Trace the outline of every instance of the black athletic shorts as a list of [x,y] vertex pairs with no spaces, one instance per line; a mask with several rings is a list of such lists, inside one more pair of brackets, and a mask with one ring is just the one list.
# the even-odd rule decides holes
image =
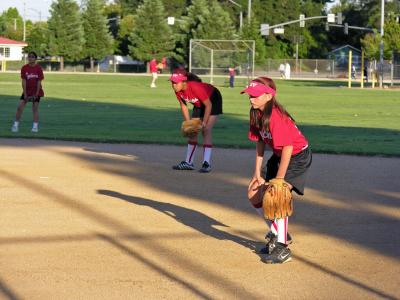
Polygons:
[[[312,156],[311,149],[308,147],[301,152],[291,157],[287,171],[284,179],[293,186],[293,189],[297,194],[302,195],[304,194],[304,188],[308,170],[311,165],[312,161]],[[263,169],[266,168],[265,175],[266,181],[276,177],[279,166],[280,161],[280,157],[274,154],[270,158],[266,164]]]
[[24,94],[22,94],[20,98],[20,100],[24,100],[25,102],[36,102],[40,102],[41,97],[40,96],[36,97],[31,96],[27,98],[29,99],[26,101],[25,101],[24,97]]
[[[210,100],[212,104],[211,115],[218,115],[223,113],[222,110],[222,97],[220,91],[216,88],[214,88],[214,92],[212,94],[210,98]],[[202,103],[201,107],[198,107],[194,106],[192,112],[192,118],[203,118],[204,116],[205,111],[205,107]]]

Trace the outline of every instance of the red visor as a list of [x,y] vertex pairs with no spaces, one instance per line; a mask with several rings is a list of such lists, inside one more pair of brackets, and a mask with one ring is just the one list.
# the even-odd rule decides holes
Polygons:
[[256,81],[251,81],[247,88],[242,91],[241,94],[246,93],[254,97],[258,97],[265,93],[270,94],[273,96],[277,95],[276,94],[276,91],[272,88]]
[[178,83],[184,81],[188,80],[187,79],[187,78],[188,77],[183,74],[179,73],[175,73],[171,75],[169,79],[171,81],[174,83]]

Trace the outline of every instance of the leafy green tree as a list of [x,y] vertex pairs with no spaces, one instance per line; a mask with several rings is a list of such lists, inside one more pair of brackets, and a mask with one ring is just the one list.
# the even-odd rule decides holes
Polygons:
[[128,48],[130,44],[129,37],[132,32],[133,32],[135,25],[135,19],[133,15],[128,14],[123,17],[120,22],[119,26],[119,30],[117,36],[116,41],[118,48],[116,52],[122,55],[128,55],[129,53],[129,48]]
[[141,0],[116,0],[118,1],[114,1],[121,6],[123,16],[129,14],[133,14],[137,11],[136,10],[143,1]]
[[176,50],[178,55],[178,59],[182,61],[188,59],[188,48],[190,39],[233,39],[237,38],[234,24],[230,16],[216,0],[193,0],[191,5],[187,8],[186,15],[182,17],[182,21],[179,23],[179,27],[177,35],[178,39],[178,42]]
[[[305,28],[300,28],[299,23],[286,26],[284,35],[274,35],[271,29],[270,35],[266,39],[266,56],[269,58],[290,58],[296,55],[296,41],[300,40],[302,41],[299,45],[299,57],[311,57],[313,56],[320,57],[321,52],[316,49],[321,45],[326,53],[324,46],[326,35],[324,31],[324,26],[319,19],[316,21],[307,21]],[[253,0],[252,19],[253,22],[263,23],[273,25],[283,23],[292,20],[297,20],[302,13],[307,17],[325,14],[323,11],[326,1],[304,0],[305,1],[284,0],[280,1],[258,0]]]
[[37,22],[32,25],[32,26],[27,36],[27,40],[28,46],[24,48],[25,52],[34,51],[38,56],[43,57],[47,55],[48,55],[48,46],[49,42],[48,33],[48,29],[47,22]]
[[106,17],[103,13],[102,0],[85,0],[83,3],[85,10],[83,14],[83,25],[85,36],[85,42],[83,51],[84,55],[90,59],[90,66],[92,73],[94,70],[94,59],[98,60],[103,58],[111,52],[113,40],[108,30],[107,21]]
[[191,0],[162,0],[165,10],[167,16],[178,18],[181,18],[185,11],[186,7],[190,4]]
[[135,26],[132,33],[129,38],[132,45],[128,47],[132,56],[140,60],[148,61],[152,59],[153,57],[159,60],[163,57],[168,57],[172,55],[175,43],[171,29],[167,23],[166,18],[165,11],[161,0],[144,0],[143,4],[138,7],[135,17]]
[[233,39],[237,38],[236,31],[232,20],[229,15],[216,0],[209,0],[208,7],[209,12],[204,15],[204,26],[200,26],[192,29],[194,38],[203,39]]
[[384,33],[384,43],[386,51],[392,54],[393,51],[399,51],[400,49],[400,24],[396,21],[394,17],[391,18],[385,22]]
[[81,59],[83,54],[83,47],[85,40],[81,17],[77,3],[73,0],[58,0],[52,3],[50,11],[51,15],[50,19],[48,20],[49,34],[50,41],[49,42],[49,51],[51,55],[61,56],[61,61],[60,68],[62,72],[64,69],[64,58],[74,61]]
[[[392,57],[393,51],[397,51],[400,47],[400,24],[396,22],[395,18],[391,18],[385,22],[384,27],[384,59],[391,59]],[[361,41],[365,54],[366,58],[371,59],[380,59],[380,46],[381,36],[376,30],[374,34],[367,34]]]
[[117,38],[119,27],[119,20],[121,19],[122,13],[122,9],[120,4],[114,3],[106,3],[104,6],[103,14],[107,17],[109,30],[111,33],[114,39]]
[[[381,8],[381,0],[341,0],[340,3],[332,8],[332,12],[342,12],[344,17],[344,21],[350,25],[364,27],[369,27],[375,29],[378,33],[380,28]],[[362,46],[365,47],[365,43],[374,43],[375,38],[369,36],[365,32],[354,30],[350,30],[348,35],[344,34],[343,29],[333,29],[329,37],[329,44],[334,45],[350,44],[358,48]],[[400,14],[400,6],[394,1],[391,2],[385,1],[385,20],[391,16]]]
[[375,59],[379,59],[380,40],[381,40],[379,33],[375,32],[374,34],[367,34],[361,41],[362,46],[365,52],[365,57],[370,60]]
[[9,9],[3,12],[0,17],[0,35],[1,35],[10,39],[22,41],[20,40],[23,40],[23,20],[21,16],[19,14],[17,9],[15,8],[9,8]]
[[[183,15],[185,8],[190,5],[191,0],[162,0],[165,10],[167,16],[173,16],[179,18]],[[134,14],[139,6],[140,5],[145,1],[141,0],[117,0],[116,3],[121,6],[122,10],[122,16],[125,16],[130,14]]]
[[176,29],[177,43],[175,50],[177,55],[176,57],[179,61],[183,62],[188,60],[189,46],[189,40],[195,38],[195,33],[196,29],[203,27],[205,22],[205,18],[209,13],[207,6],[207,0],[193,0],[190,6],[186,10],[185,15],[181,19],[176,25]]
[[260,35],[260,25],[256,20],[248,24],[246,23],[243,27],[240,36],[241,39],[250,40],[255,40],[255,52],[256,50],[255,61],[256,63],[260,64],[264,63],[266,59],[266,55],[267,51],[264,37]]

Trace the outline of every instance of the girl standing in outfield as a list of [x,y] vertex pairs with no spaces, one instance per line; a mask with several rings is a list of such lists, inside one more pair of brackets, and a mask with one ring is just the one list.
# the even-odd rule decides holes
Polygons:
[[20,101],[17,110],[14,123],[12,127],[12,132],[18,132],[20,119],[24,110],[25,106],[28,102],[32,102],[33,119],[33,123],[32,132],[38,132],[39,116],[39,106],[40,100],[44,95],[42,87],[41,82],[44,78],[42,69],[36,62],[37,57],[36,53],[32,51],[28,53],[28,64],[24,65],[21,69],[21,76],[23,92],[20,98]]
[[155,58],[153,58],[149,63],[150,73],[151,71],[152,77],[152,81],[150,87],[152,88],[156,88],[156,81],[158,77],[158,73],[157,62]]
[[[222,97],[218,89],[211,84],[203,83],[196,75],[180,70],[171,75],[170,80],[174,91],[179,102],[184,120],[190,120],[189,110],[187,106],[188,102],[193,104],[191,119],[201,119],[203,127],[202,131],[203,137],[203,163],[200,172],[207,173],[211,171],[212,136],[212,130],[218,118],[218,115],[222,114]],[[176,170],[193,170],[194,168],[193,160],[195,151],[198,143],[198,138],[196,136],[188,140],[186,159],[172,168]]]
[[[252,204],[259,214],[264,217],[262,206],[262,197],[265,186],[265,182],[273,178],[284,179],[297,194],[303,195],[306,177],[306,174],[312,162],[312,156],[307,140],[297,127],[293,119],[290,115],[276,99],[276,86],[272,79],[265,77],[260,77],[250,82],[249,86],[241,92],[249,95],[251,107],[250,112],[250,122],[249,139],[256,142],[256,154],[254,174],[249,185],[249,198]],[[291,260],[291,251],[287,246],[289,237],[287,232],[288,226],[288,217],[279,219],[267,220],[271,230],[267,234],[268,243],[263,252],[267,254],[262,260],[267,263],[284,263]],[[263,160],[265,145],[267,145],[271,148],[273,153],[266,165],[267,169],[264,179],[261,174],[261,168]]]

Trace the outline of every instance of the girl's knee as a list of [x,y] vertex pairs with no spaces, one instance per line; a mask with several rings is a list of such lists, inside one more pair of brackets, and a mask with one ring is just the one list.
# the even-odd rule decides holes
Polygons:
[[212,128],[203,128],[202,130],[203,136],[210,136],[212,132]]

